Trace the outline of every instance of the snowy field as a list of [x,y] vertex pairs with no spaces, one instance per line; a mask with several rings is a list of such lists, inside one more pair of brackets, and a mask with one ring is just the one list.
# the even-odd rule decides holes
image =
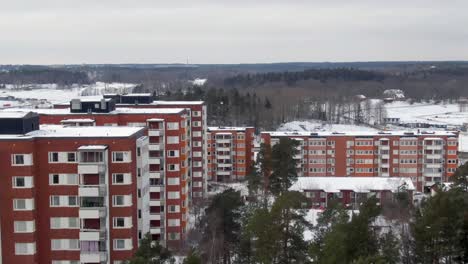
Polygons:
[[408,101],[396,101],[396,102],[385,104],[385,108],[387,113],[387,117],[396,118],[400,118],[401,122],[406,123],[411,123],[415,122],[436,124],[460,126],[464,123],[468,122],[468,112],[460,112],[458,104],[451,104],[419,103],[410,104]]
[[49,107],[54,104],[57,103],[67,102],[75,98],[80,98],[88,96],[95,96],[107,93],[130,93],[137,84],[121,83],[108,83],[99,82],[89,85],[73,85],[62,89],[55,84],[46,84],[36,85],[20,86],[7,84],[5,89],[0,89],[0,97],[6,97],[10,96],[15,99],[9,99],[5,101],[0,101],[0,108],[21,106],[44,107]]

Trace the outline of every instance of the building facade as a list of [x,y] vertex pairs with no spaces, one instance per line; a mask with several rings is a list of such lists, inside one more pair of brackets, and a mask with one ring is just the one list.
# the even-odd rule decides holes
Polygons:
[[227,182],[243,180],[247,174],[249,169],[254,164],[254,156],[253,149],[254,145],[255,129],[252,127],[208,127],[207,139],[208,177],[209,180],[217,182]]
[[[185,240],[187,228],[187,221],[190,202],[190,175],[189,177],[191,152],[190,145],[190,111],[183,108],[151,109],[141,108],[123,108],[115,109],[111,103],[107,111],[101,109],[99,113],[90,112],[87,107],[81,107],[84,112],[79,112],[80,107],[79,102],[75,100],[74,105],[76,109],[72,112],[69,108],[51,109],[34,109],[39,115],[40,124],[61,124],[72,127],[81,126],[100,126],[113,127],[120,126],[143,127],[147,128],[145,132],[149,139],[147,157],[149,162],[150,192],[150,212],[149,221],[152,238],[173,249],[181,248]],[[90,105],[91,100],[85,102]],[[99,100],[94,103],[99,105]]]
[[387,132],[349,132],[345,133],[329,132],[261,132],[261,142],[272,146],[278,142],[282,136],[299,141],[298,152],[296,156],[298,163],[298,175],[308,177],[336,176],[353,177],[407,177],[411,179],[419,191],[430,188],[434,183],[447,181],[456,169],[458,164],[457,157],[458,133],[441,131],[435,132],[409,132],[399,131]]
[[415,187],[410,179],[403,177],[376,178],[374,177],[299,177],[297,181],[291,186],[290,190],[302,192],[308,198],[309,206],[316,209],[323,209],[327,207],[331,201],[341,203],[345,209],[358,210],[361,204],[370,197],[376,197],[379,201],[383,205],[394,200],[394,194],[400,192],[407,192],[411,201]]
[[[25,133],[20,130],[14,133],[0,135],[0,162],[2,183],[0,187],[1,250],[3,263],[118,263],[131,257],[138,247],[138,239],[149,230],[149,199],[148,146],[149,140],[145,133],[145,128],[129,127],[88,127],[84,128],[56,126],[44,126],[39,130],[24,128],[30,131]],[[13,115],[12,119],[20,120],[24,118]],[[3,112],[0,116],[4,117],[9,114]]]

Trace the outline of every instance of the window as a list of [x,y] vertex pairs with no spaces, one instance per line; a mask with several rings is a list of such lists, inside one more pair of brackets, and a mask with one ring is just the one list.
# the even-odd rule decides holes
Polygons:
[[168,219],[168,225],[169,227],[173,227],[180,226],[180,219]]
[[167,156],[170,157],[179,157],[179,151],[177,150],[170,150],[168,151],[167,152]]
[[180,183],[180,179],[177,177],[178,178],[172,177],[168,177],[167,180],[167,185],[179,185]]
[[77,161],[76,157],[76,153],[74,152],[70,152],[68,153],[67,154],[67,161],[70,162],[75,162]]
[[202,142],[200,141],[193,141],[193,147],[201,147],[202,146]]
[[132,204],[132,196],[130,195],[113,195],[113,205],[114,207],[118,207],[131,206]]
[[17,177],[13,177],[13,188],[32,188],[33,186],[33,178],[30,176],[15,176]]
[[201,137],[202,135],[201,131],[195,131],[192,133],[192,137]]
[[132,227],[132,218],[130,217],[114,217],[113,220],[113,227],[116,228],[128,228]]
[[50,207],[73,207],[78,206],[78,197],[76,196],[56,195],[52,195],[54,196],[50,196]]
[[49,184],[52,185],[78,185],[78,174],[49,174]]
[[79,229],[80,227],[80,225],[79,218],[75,217],[51,217],[50,220],[50,228],[53,229]]
[[11,159],[12,166],[28,166],[33,165],[33,161],[32,154],[13,154],[12,157],[12,161]]
[[168,164],[168,171],[179,171],[179,164]]
[[201,127],[201,121],[193,121],[192,124],[193,127]]
[[13,207],[15,211],[33,210],[34,208],[34,199],[30,198],[32,199],[13,199]]
[[15,243],[15,255],[34,255],[36,252],[36,244],[34,243]]
[[33,221],[14,221],[14,232],[17,233],[30,233],[35,231],[35,222]]
[[168,239],[171,240],[180,240],[180,233],[168,233]]
[[79,240],[77,239],[51,239],[51,250],[55,251],[56,250],[64,250],[62,251],[68,250],[72,251],[81,249],[80,248],[79,245]]
[[168,212],[171,213],[179,213],[180,211],[180,206],[176,205],[169,205],[168,208]]
[[113,179],[112,182],[114,185],[118,185],[131,184],[131,174],[129,173],[116,173],[111,175],[113,176],[112,179]]
[[82,263],[78,260],[52,260],[52,264],[79,264]]
[[179,142],[179,137],[177,136],[167,136],[167,144],[178,144]]
[[114,239],[113,242],[113,246],[114,250],[130,250],[133,248],[132,243],[132,239],[130,238],[128,239]]
[[169,191],[167,194],[167,198],[170,199],[179,199],[180,197],[180,193],[178,191],[174,192]]
[[59,156],[58,152],[49,152],[49,163],[55,163],[59,162]]
[[114,151],[116,152],[112,152],[112,162],[117,163],[126,163],[131,162],[131,152],[129,151]]
[[200,117],[201,115],[201,111],[192,111],[192,116],[196,117]]
[[178,130],[179,128],[179,123],[177,122],[168,122],[167,125],[167,130]]

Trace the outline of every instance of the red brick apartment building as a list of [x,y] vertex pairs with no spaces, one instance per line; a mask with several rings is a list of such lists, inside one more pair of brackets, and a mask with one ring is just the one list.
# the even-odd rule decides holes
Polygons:
[[208,160],[208,175],[209,180],[219,182],[226,182],[242,180],[244,179],[254,161],[253,144],[254,144],[255,130],[253,127],[209,127],[207,135],[207,144],[208,150],[207,154]]
[[445,182],[457,168],[457,155],[458,133],[443,131],[429,132],[421,131],[415,132],[393,131],[383,132],[348,132],[344,133],[330,132],[261,132],[261,142],[273,145],[277,143],[281,137],[286,137],[300,141],[298,149],[299,153],[296,157],[299,162],[298,167],[299,175],[308,177],[335,176],[358,177],[409,177],[415,185],[418,192],[428,188],[437,182]]
[[[191,154],[190,143],[190,110],[183,108],[121,108],[115,109],[115,105],[111,99],[72,100],[71,108],[51,109],[37,109],[31,110],[38,113],[41,124],[60,124],[68,126],[127,126],[146,127],[149,140],[148,152],[150,185],[149,218],[150,229],[153,239],[157,240],[171,248],[179,248],[184,242],[187,229],[187,221],[189,209],[190,158]],[[7,111],[17,111],[22,109],[10,110]]]
[[401,192],[407,192],[412,197],[415,187],[410,179],[406,177],[299,177],[297,181],[291,186],[290,190],[295,191],[303,192],[308,199],[311,207],[317,209],[327,207],[330,201],[339,201],[345,208],[355,210],[359,209],[359,205],[369,197],[375,196],[382,205],[391,200],[392,202],[394,193]]
[[[207,109],[204,101],[154,101],[151,94],[134,94],[120,95],[112,94],[103,96],[107,100],[112,99],[116,108],[143,108],[147,109],[178,108],[183,108],[189,110],[189,133],[191,134],[190,147],[191,151],[189,157],[191,165],[189,169],[189,176],[191,180],[190,186],[192,199],[195,201],[205,196],[207,189],[207,180],[208,176],[207,171],[207,145],[206,141],[207,123]],[[58,104],[54,105],[54,108],[70,108],[72,104],[68,103]]]
[[0,167],[2,168],[0,190],[0,256],[3,263],[50,263],[54,264],[73,263],[119,263],[132,256],[138,246],[138,239],[149,230],[149,199],[148,148],[149,140],[143,127],[67,127],[56,125],[39,127],[39,118],[37,114],[29,112],[0,112]]

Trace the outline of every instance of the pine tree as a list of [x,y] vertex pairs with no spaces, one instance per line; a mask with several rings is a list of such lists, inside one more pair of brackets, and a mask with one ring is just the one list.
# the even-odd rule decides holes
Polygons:
[[201,258],[200,257],[194,249],[191,249],[188,254],[186,258],[184,259],[183,264],[202,264]]
[[126,263],[131,264],[163,264],[170,263],[173,259],[170,251],[158,243],[152,242],[151,234],[147,233],[144,238],[140,241],[140,245],[134,256]]
[[297,146],[300,144],[296,141],[288,138],[282,137],[278,144],[274,145],[272,149],[271,161],[272,167],[272,172],[269,178],[269,189],[274,195],[278,196],[288,191],[290,187],[297,179],[297,160],[293,157],[298,154]]

